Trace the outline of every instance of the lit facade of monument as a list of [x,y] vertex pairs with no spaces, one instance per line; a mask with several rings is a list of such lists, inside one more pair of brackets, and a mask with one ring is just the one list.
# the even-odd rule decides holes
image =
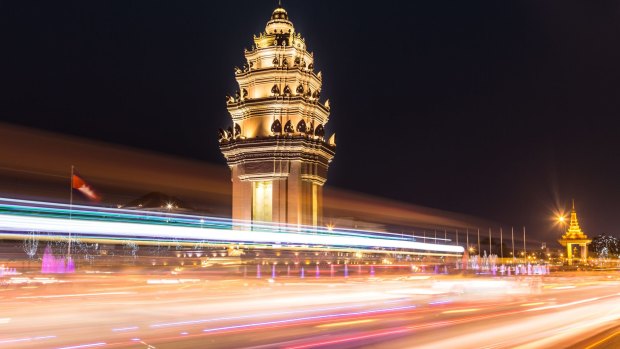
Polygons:
[[327,175],[328,167],[335,154],[335,136],[325,142],[325,126],[329,118],[329,101],[321,102],[322,75],[314,71],[314,58],[312,53],[307,51],[305,41],[295,30],[285,9],[278,7],[274,11],[263,33],[254,37],[254,44],[251,49],[245,51],[246,64],[241,68],[235,68],[235,76],[240,90],[233,96],[227,96],[227,108],[232,117],[232,125],[226,130],[220,130],[220,148],[231,170],[233,198],[232,219],[256,222],[271,222],[279,224],[318,226],[322,225],[322,191]]
[[569,264],[573,264],[573,246],[575,245],[580,247],[580,257],[583,263],[587,261],[587,255],[588,251],[587,246],[589,244],[593,241],[588,238],[586,234],[582,232],[578,222],[577,214],[575,208],[574,202],[573,200],[570,219],[570,223],[568,229],[562,236],[558,241],[561,245],[567,249],[567,259]]

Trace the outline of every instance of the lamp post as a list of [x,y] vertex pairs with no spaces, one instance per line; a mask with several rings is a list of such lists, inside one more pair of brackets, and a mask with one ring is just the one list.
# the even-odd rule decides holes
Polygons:
[[[565,230],[565,227],[567,223],[566,220],[567,220],[565,215],[563,213],[559,213],[556,218],[557,222],[560,226],[562,230],[561,233]],[[567,250],[570,249],[570,244],[567,244]],[[564,261],[562,257],[562,265],[564,265]],[[569,264],[573,262],[569,261]],[[563,255],[562,253],[561,256]]]

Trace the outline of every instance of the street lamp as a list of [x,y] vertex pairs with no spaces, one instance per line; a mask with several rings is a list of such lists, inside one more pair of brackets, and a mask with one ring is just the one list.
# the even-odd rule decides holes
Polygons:
[[[563,231],[566,227],[567,223],[567,218],[562,211],[557,217],[557,222],[560,226],[560,229],[562,229],[561,234],[565,232]],[[561,254],[561,264],[563,265],[564,263],[563,254]]]

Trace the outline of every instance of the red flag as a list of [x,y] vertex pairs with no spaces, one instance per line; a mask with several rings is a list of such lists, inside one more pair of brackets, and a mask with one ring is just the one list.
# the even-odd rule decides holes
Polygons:
[[91,186],[84,181],[80,176],[74,173],[72,177],[72,188],[77,190],[87,197],[91,200],[96,201],[100,201],[101,197],[93,190],[92,186]]

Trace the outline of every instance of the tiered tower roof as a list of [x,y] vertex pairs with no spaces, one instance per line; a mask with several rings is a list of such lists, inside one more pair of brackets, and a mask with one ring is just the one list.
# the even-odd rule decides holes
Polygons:
[[278,7],[273,12],[265,27],[265,31],[254,37],[254,44],[251,49],[245,51],[246,64],[241,68],[235,68],[235,76],[240,89],[232,96],[227,96],[227,107],[233,119],[233,126],[226,132],[220,132],[221,140],[228,141],[238,138],[250,138],[274,136],[283,133],[290,136],[302,133],[312,138],[323,138],[325,125],[329,118],[329,101],[321,101],[322,75],[314,71],[314,55],[306,50],[306,43],[301,34],[297,33],[284,8]]
[[[322,72],[315,72],[315,62],[313,53],[308,51],[304,38],[297,32],[285,9],[279,5],[272,13],[266,24],[264,32],[253,36],[253,46],[244,52],[246,62],[241,68],[235,67],[235,78],[240,89],[232,96],[227,96],[227,107],[232,119],[232,124],[227,130],[220,130],[220,146],[230,166],[245,163],[238,176],[243,179],[257,180],[263,178],[281,177],[288,176],[287,172],[270,165],[269,170],[266,164],[274,159],[287,160],[302,159],[313,164],[307,170],[305,166],[301,177],[322,185],[326,179],[327,167],[334,155],[335,147],[335,137],[326,138],[325,127],[329,119],[330,109],[329,101],[321,97],[322,81]],[[247,166],[252,161],[255,165]]]
[[562,237],[564,239],[588,239],[587,234],[583,233],[579,225],[577,214],[575,207],[574,200],[572,202],[572,207],[570,221],[568,229]]

